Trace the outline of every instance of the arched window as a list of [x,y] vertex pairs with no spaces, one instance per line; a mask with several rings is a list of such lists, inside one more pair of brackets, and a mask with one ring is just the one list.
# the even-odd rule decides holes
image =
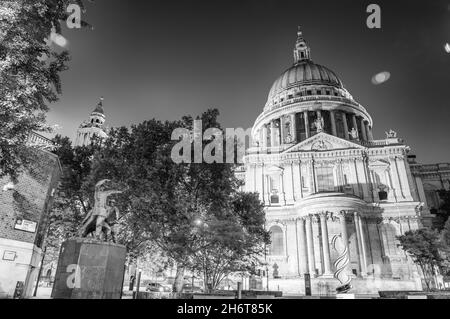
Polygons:
[[269,253],[271,255],[279,256],[284,255],[283,230],[278,226],[272,226],[270,229],[271,239],[271,243]]

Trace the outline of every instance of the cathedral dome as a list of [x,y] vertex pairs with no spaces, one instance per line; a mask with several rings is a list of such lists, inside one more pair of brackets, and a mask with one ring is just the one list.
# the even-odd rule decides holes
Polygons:
[[313,62],[310,48],[303,37],[303,33],[299,28],[294,50],[294,63],[276,79],[271,88],[263,111],[256,120],[252,130],[252,135],[255,140],[265,147],[281,147],[305,140],[318,133],[323,132],[352,141],[368,141],[372,139],[371,133],[373,122],[367,110],[354,99],[335,72],[324,66]]
[[315,63],[308,59],[309,60],[303,60],[297,63],[283,73],[274,83],[270,91],[268,100],[271,101],[279,94],[286,90],[297,87],[298,88],[311,85],[318,85],[331,86],[339,89],[343,89],[343,85],[341,81],[335,73],[326,67]]

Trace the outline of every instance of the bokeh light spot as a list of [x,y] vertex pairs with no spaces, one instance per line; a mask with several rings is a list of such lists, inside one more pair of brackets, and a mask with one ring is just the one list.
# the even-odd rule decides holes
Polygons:
[[55,33],[52,32],[51,36],[50,38],[52,42],[61,47],[66,47],[68,42],[66,38],[59,34]]
[[445,44],[444,48],[447,53],[450,53],[450,43],[446,43],[446,46]]
[[389,72],[385,71],[383,72],[381,72],[373,76],[372,81],[372,82],[374,85],[378,85],[386,82],[390,79],[391,75]]

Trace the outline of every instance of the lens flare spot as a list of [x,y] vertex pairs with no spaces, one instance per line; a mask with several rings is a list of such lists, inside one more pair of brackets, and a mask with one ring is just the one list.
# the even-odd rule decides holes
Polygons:
[[450,53],[450,43],[446,43],[444,47],[444,48],[446,52],[446,53]]
[[372,82],[374,85],[378,85],[386,82],[390,79],[391,75],[389,72],[385,71],[383,72],[381,72],[373,76],[372,81]]
[[68,43],[67,39],[61,35],[56,33],[52,33],[50,38],[52,42],[61,47],[66,47]]

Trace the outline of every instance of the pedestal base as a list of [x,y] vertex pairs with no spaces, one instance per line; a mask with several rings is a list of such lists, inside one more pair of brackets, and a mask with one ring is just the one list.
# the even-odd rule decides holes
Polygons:
[[125,268],[126,250],[125,246],[111,243],[101,242],[95,240],[82,238],[75,238],[64,242],[61,248],[52,294],[52,298],[59,299],[120,299],[123,287],[123,281]]
[[355,299],[355,294],[337,294],[336,297],[338,299]]

